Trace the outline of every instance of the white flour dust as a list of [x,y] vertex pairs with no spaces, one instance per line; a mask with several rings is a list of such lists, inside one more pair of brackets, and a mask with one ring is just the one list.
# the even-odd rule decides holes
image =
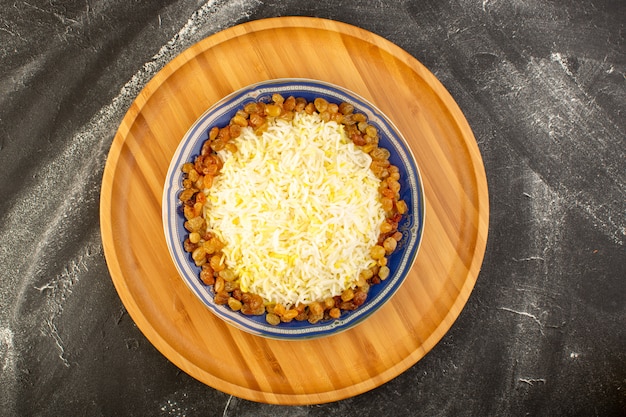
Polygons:
[[[559,180],[558,187],[553,184],[553,191],[562,201],[565,206],[578,212],[614,243],[624,245],[626,233],[626,172],[622,167],[623,158],[615,158],[614,150],[619,149],[624,137],[620,128],[584,90],[579,83],[584,81],[574,77],[567,60],[561,53],[553,52],[550,57],[542,58],[529,57],[526,68],[520,69],[508,61],[500,61],[498,69],[498,76],[490,79],[484,85],[485,91],[506,91],[498,100],[504,102],[497,114],[502,124],[515,127],[516,131],[529,132],[537,139],[523,144],[529,153],[543,156],[537,160],[546,167],[540,167],[539,172],[552,170]],[[587,59],[586,65],[600,71],[610,71],[610,64]],[[601,179],[604,189],[593,186],[596,174]],[[581,183],[571,180],[585,171],[593,175],[581,177]],[[571,166],[571,170],[580,168],[580,172],[560,171],[556,168]],[[606,201],[606,195],[615,195],[615,201]]]
[[571,71],[571,70],[567,64],[567,59],[562,56],[561,53],[557,52],[553,52],[552,54],[551,52],[551,59],[555,62],[557,62],[562,68],[565,73],[571,77],[575,76],[574,75]]
[[[620,149],[619,143],[623,142],[624,136],[619,127],[611,120],[602,116],[603,111],[594,101],[578,87],[565,58],[559,52],[551,55],[552,63],[545,60],[536,61],[532,68],[532,76],[548,93],[547,97],[553,101],[552,106],[545,106],[543,116],[538,115],[537,120],[552,140],[561,145],[555,148],[565,153],[569,151],[590,158],[589,162],[599,166],[606,174],[607,180],[604,187],[610,187],[618,200],[617,206],[612,207],[602,203],[596,194],[597,189],[574,189],[571,185],[563,186],[558,192],[569,207],[577,209],[601,231],[615,243],[623,246],[626,238],[626,215],[624,203],[626,199],[626,176],[622,164],[624,159],[614,158],[611,150]],[[554,63],[558,64],[558,69],[564,72],[569,79],[565,78],[555,70]],[[596,66],[603,66],[599,62]],[[572,80],[575,85],[571,86]]]
[[16,359],[16,355],[14,343],[14,336],[12,330],[6,327],[0,327],[0,364],[1,368],[0,377],[0,386],[3,387],[0,391],[0,407],[5,410],[11,410],[12,400],[11,396],[12,394],[11,390],[5,389],[4,387],[8,388],[13,384],[16,378],[16,368],[15,363]]
[[164,404],[160,406],[161,415],[169,417],[183,417],[187,416],[187,412],[188,412],[186,408],[182,408],[176,401],[172,400],[167,400]]
[[0,328],[0,357],[2,372],[11,372],[14,370],[14,366],[15,354],[13,340],[13,332],[8,328]]
[[[519,265],[511,279],[511,286],[504,288],[498,300],[497,314],[502,323],[514,323],[510,328],[512,333],[507,346],[508,369],[498,394],[505,398],[514,396],[520,385],[535,389],[539,388],[549,383],[543,375],[545,371],[543,359],[551,348],[550,335],[554,329],[563,326],[564,312],[559,303],[561,275],[567,254],[561,252],[559,241],[564,238],[566,223],[567,203],[538,176],[533,170],[527,169],[524,176],[524,189],[527,196],[526,202],[529,206],[527,233],[518,258],[512,260]],[[497,416],[511,414],[504,402],[496,412]]]
[[182,28],[147,62],[143,66],[120,91],[120,95],[114,99],[112,106],[116,106],[116,101],[122,100],[126,102],[133,99],[143,87],[163,66],[186,48],[210,35],[233,25],[235,19],[245,18],[250,16],[255,6],[262,5],[261,0],[236,0],[232,1],[224,0],[210,0],[194,12]]
[[92,233],[88,240],[63,269],[55,278],[38,287],[34,287],[45,299],[42,304],[46,315],[40,326],[40,333],[45,336],[51,338],[56,346],[58,356],[65,367],[71,367],[69,356],[65,349],[65,345],[56,324],[56,319],[62,314],[65,302],[72,293],[74,286],[78,284],[81,275],[88,271],[92,256],[102,254],[99,237],[96,233]]

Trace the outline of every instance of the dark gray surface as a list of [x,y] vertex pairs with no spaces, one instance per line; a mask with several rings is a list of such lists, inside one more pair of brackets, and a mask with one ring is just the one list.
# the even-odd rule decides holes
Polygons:
[[[626,3],[622,1],[385,1],[355,0],[302,2],[245,0],[231,1],[2,1],[0,14],[0,416],[237,416],[410,416],[611,416],[626,415],[626,338],[625,334],[626,256],[626,118]],[[491,210],[489,240],[483,268],[471,298],[453,328],[426,357],[397,378],[371,392],[336,403],[305,407],[280,407],[253,403],[216,391],[187,376],[156,351],[128,317],[107,273],[99,230],[99,189],[106,156],[116,129],[130,103],[149,79],[173,57],[203,37],[241,22],[280,15],[310,15],[347,22],[375,32],[402,47],[428,67],[451,92],[472,126],[484,160],[489,184]]]

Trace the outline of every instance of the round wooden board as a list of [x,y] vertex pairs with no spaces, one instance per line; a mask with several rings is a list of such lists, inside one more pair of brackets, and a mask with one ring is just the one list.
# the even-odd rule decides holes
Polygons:
[[[444,336],[462,310],[477,279],[486,244],[489,210],[486,178],[478,147],[464,116],[448,92],[430,72],[405,51],[377,35],[347,24],[314,18],[283,17],[250,22],[224,30],[192,46],[165,66],[144,88],[128,110],[113,141],[104,173],[101,197],[101,226],[104,250],[112,280],[128,312],[149,341],[183,371],[214,388],[245,399],[276,404],[312,404],[334,401],[357,395],[385,383],[416,363]],[[222,97],[246,85],[268,79],[289,77],[318,79],[346,87],[376,104],[397,126],[409,142],[420,169],[425,189],[426,217],[422,244],[414,266],[400,290],[386,305],[357,327],[331,337],[297,342],[272,340],[246,334],[215,317],[187,288],[170,259],[162,229],[161,200],[166,172],[172,155],[186,131],[205,110]]]

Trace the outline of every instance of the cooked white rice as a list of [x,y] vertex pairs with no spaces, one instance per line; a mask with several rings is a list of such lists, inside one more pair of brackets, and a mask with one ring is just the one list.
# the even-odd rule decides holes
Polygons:
[[238,152],[219,151],[224,165],[208,193],[205,215],[210,228],[226,245],[223,250],[227,264],[239,277],[242,291],[256,293],[269,301],[291,305],[316,301],[341,294],[344,289],[354,286],[361,271],[374,265],[369,250],[376,244],[385,215],[379,200],[380,181],[370,169],[371,158],[348,139],[342,126],[334,122],[323,122],[317,114],[298,113],[292,122],[276,119],[262,136],[255,135],[251,128],[243,128],[241,136],[233,140],[238,148]]

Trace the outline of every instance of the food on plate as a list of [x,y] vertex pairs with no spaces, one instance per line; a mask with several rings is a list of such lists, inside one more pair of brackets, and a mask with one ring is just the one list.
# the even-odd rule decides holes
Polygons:
[[274,325],[295,320],[307,320],[313,324],[323,320],[340,318],[343,312],[356,309],[366,301],[370,286],[387,279],[391,272],[387,264],[388,256],[395,251],[402,234],[397,228],[402,215],[408,210],[406,203],[400,199],[400,172],[389,161],[390,151],[378,146],[378,130],[349,103],[332,104],[321,97],[309,102],[302,98],[274,94],[270,102],[250,102],[237,111],[227,126],[211,128],[198,156],[193,161],[183,164],[183,191],[179,194],[188,235],[183,246],[200,269],[199,278],[205,285],[213,287],[214,301],[247,315],[264,315],[267,323]]

